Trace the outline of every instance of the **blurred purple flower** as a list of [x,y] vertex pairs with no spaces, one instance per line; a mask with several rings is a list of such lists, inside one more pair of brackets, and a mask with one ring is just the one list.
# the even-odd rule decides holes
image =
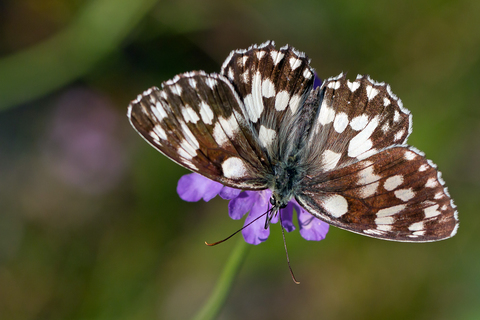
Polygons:
[[74,187],[88,194],[100,194],[109,191],[120,182],[126,167],[126,155],[119,137],[119,128],[120,118],[111,102],[104,96],[94,91],[83,88],[75,88],[69,90],[61,95],[53,112],[51,121],[45,138],[41,146],[45,160],[52,173],[64,183]]
[[[218,195],[224,199],[230,200],[229,205],[229,216],[233,219],[237,220],[242,218],[248,212],[250,212],[247,217],[244,225],[248,224],[263,214],[271,208],[269,200],[271,196],[271,191],[267,189],[259,191],[244,191],[224,186],[201,175],[196,173],[191,173],[181,177],[177,186],[177,192],[184,201],[195,202],[201,200],[208,201]],[[277,223],[280,214],[281,215],[282,225],[288,233],[296,229],[293,223],[293,208],[297,213],[299,229],[301,236],[307,240],[319,241],[324,239],[329,229],[329,225],[313,216],[305,210],[293,198],[286,207],[279,210],[278,214],[272,218],[271,223]],[[268,226],[265,230],[265,219],[260,218],[241,231],[246,242],[252,244],[258,244],[264,241],[268,238],[270,231]]]

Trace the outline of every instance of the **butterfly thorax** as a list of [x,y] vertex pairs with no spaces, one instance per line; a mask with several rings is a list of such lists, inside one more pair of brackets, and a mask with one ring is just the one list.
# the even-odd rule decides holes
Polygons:
[[290,200],[293,198],[303,175],[303,170],[296,159],[296,157],[289,157],[288,161],[284,162],[280,161],[273,165],[272,175],[269,175],[268,181],[269,189],[273,192],[270,201],[273,206],[278,209],[285,208]]

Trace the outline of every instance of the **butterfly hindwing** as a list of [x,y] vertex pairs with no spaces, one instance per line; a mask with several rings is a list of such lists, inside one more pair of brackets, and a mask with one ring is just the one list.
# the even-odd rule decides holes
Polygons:
[[337,77],[329,79],[322,84],[321,93],[321,102],[317,118],[313,120],[312,129],[309,139],[309,147],[306,148],[307,154],[305,158],[314,172],[309,173],[315,176],[315,172],[326,171],[345,166],[366,158],[382,149],[393,145],[405,143],[411,131],[411,113],[403,107],[402,103],[391,91],[389,85],[373,81],[367,76],[358,76],[355,81],[350,82],[343,73]]
[[233,50],[223,64],[221,73],[230,80],[243,100],[247,117],[253,130],[257,135],[260,144],[271,159],[278,159],[288,143],[292,144],[291,131],[298,128],[297,124],[298,116],[313,85],[314,77],[314,71],[309,64],[309,60],[304,53],[300,52],[289,46],[276,49],[272,41],[258,46],[253,46],[246,50]]
[[456,208],[448,193],[440,174],[433,163],[425,158],[423,154],[414,148],[406,146],[399,146],[385,149],[374,155],[349,166],[328,172],[311,179],[304,179],[301,191],[297,197],[297,201],[312,214],[332,225],[357,233],[381,239],[412,242],[426,242],[449,238],[455,234],[458,224]]

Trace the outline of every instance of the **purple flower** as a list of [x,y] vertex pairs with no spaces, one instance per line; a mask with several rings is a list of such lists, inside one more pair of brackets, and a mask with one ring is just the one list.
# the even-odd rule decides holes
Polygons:
[[314,81],[314,89],[316,89],[316,88],[321,86],[322,85],[322,81],[315,72]]
[[124,144],[120,138],[120,123],[119,116],[111,101],[100,94],[86,88],[72,88],[61,95],[53,112],[46,136],[42,141],[41,146],[44,160],[50,171],[65,184],[73,187],[85,193],[94,195],[108,192],[119,184],[125,172],[127,162]]
[[[258,191],[242,191],[234,188],[226,187],[219,183],[195,173],[182,176],[179,181],[177,187],[177,192],[184,201],[195,202],[201,199],[208,201],[218,195],[224,199],[230,200],[229,205],[229,216],[233,219],[237,220],[242,218],[248,211],[249,213],[245,221],[245,225],[250,223],[271,208],[270,202],[271,192],[269,189]],[[324,239],[329,229],[329,225],[315,217],[306,211],[297,203],[295,199],[292,199],[285,208],[279,210],[278,214],[272,218],[271,223],[277,223],[281,214],[282,225],[288,233],[296,229],[293,223],[293,208],[297,213],[299,229],[301,236],[307,240],[314,240],[319,241]],[[265,218],[260,218],[241,231],[246,242],[252,244],[258,244],[264,241],[268,238],[270,231],[268,226],[265,230]]]

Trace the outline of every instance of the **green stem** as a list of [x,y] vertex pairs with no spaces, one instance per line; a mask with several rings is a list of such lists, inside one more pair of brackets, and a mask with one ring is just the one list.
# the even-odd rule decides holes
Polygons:
[[244,241],[243,237],[241,237],[233,250],[215,287],[212,293],[202,309],[194,316],[193,320],[204,320],[215,319],[221,310],[232,288],[235,279],[248,252],[248,250],[251,246]]
[[66,28],[50,38],[25,50],[0,58],[0,111],[4,110],[15,105],[33,100],[49,93],[84,75],[94,67],[96,63],[120,46],[121,43],[142,18],[150,12],[157,0],[90,0],[71,23]]

